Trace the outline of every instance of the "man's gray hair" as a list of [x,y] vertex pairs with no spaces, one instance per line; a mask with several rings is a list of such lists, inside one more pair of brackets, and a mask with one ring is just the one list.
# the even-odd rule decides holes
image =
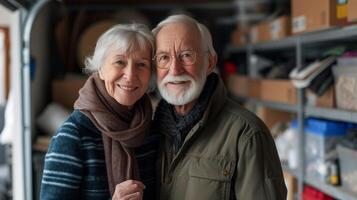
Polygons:
[[94,52],[92,56],[86,58],[85,63],[85,67],[84,72],[89,73],[97,72],[101,68],[104,63],[106,56],[108,56],[109,51],[118,50],[129,53],[135,50],[140,49],[151,48],[152,55],[153,57],[155,49],[154,46],[154,38],[152,34],[147,26],[143,24],[120,24],[114,26],[100,36],[96,44]]
[[199,22],[193,18],[189,16],[181,14],[177,15],[172,15],[168,17],[164,20],[159,23],[152,31],[155,37],[162,28],[167,25],[173,23],[191,23],[197,26],[201,36],[202,43],[204,50],[208,50],[211,55],[216,56],[216,52],[213,46],[213,43],[211,34],[207,27]]

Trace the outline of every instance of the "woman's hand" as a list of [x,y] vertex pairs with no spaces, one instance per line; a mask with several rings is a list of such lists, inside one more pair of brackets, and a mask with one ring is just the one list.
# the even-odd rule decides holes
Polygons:
[[117,184],[114,192],[112,200],[142,200],[143,196],[143,190],[145,189],[145,185],[142,182],[134,180],[128,180],[118,184]]

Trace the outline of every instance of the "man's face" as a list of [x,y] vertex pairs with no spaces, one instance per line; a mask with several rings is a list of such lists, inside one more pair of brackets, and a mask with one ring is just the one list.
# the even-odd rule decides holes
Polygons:
[[[209,63],[209,53],[202,46],[201,37],[198,29],[194,25],[185,23],[173,23],[163,27],[158,33],[156,37],[156,55],[167,55],[163,57],[169,61],[163,70],[163,68],[157,68],[157,82],[160,93],[165,100],[171,104],[176,105],[184,105],[198,98],[204,86],[209,70],[208,71]],[[195,55],[194,64],[185,64],[182,60],[187,56],[185,52],[190,52]]]

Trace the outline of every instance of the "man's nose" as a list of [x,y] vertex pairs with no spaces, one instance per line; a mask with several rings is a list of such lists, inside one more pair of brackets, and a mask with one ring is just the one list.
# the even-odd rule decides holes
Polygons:
[[184,67],[180,62],[175,56],[173,56],[169,67],[169,72],[170,74],[176,76],[174,75],[179,75],[183,73],[184,71]]

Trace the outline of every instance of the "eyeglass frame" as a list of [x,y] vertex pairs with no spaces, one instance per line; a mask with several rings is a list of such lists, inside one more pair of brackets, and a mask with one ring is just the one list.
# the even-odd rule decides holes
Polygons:
[[[176,55],[178,54],[174,55],[166,53],[155,54],[153,58],[152,59],[156,67],[156,68],[163,69],[167,69],[171,68],[169,66],[172,61],[172,58],[175,57],[182,65],[186,66],[195,64],[197,59],[197,53],[198,55],[197,51],[191,50],[185,50],[181,51],[178,55],[182,54],[182,52],[193,52],[194,54],[193,53],[194,57],[194,61],[193,59],[192,63],[187,64],[180,60],[180,58]],[[157,64],[156,59],[158,55],[160,55],[161,54],[167,54],[170,58],[169,62],[164,66],[168,66],[166,67],[159,67]],[[204,50],[204,53],[208,53],[209,51],[210,50],[206,50],[205,52]]]

